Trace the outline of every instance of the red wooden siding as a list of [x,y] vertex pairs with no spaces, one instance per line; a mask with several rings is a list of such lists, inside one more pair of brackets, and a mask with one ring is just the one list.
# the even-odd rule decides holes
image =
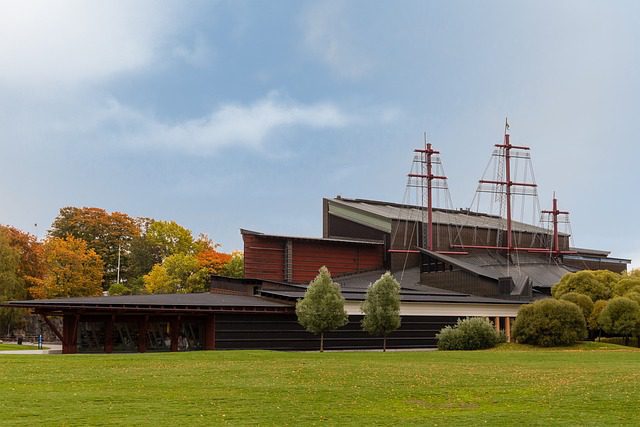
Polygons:
[[318,273],[319,268],[325,265],[333,276],[337,276],[383,268],[383,245],[375,245],[314,241],[293,241],[293,272],[292,283],[305,283],[313,280]]
[[286,240],[282,240],[266,238],[262,236],[250,234],[243,234],[244,246],[245,278],[258,278],[267,280],[284,281],[285,277],[285,258]]
[[307,283],[315,278],[320,267],[326,266],[334,277],[384,268],[384,245],[380,245],[352,242],[338,242],[319,239],[304,239],[243,233],[245,264],[245,277],[299,283]]

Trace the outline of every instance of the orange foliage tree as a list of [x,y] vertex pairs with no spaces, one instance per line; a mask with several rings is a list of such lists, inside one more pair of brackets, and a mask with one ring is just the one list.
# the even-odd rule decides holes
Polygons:
[[44,242],[44,261],[46,269],[44,277],[37,285],[30,288],[31,295],[36,298],[46,298],[92,296],[97,296],[102,294],[103,263],[100,257],[94,250],[89,248],[84,240],[69,235],[65,238],[51,237]]
[[195,255],[201,267],[207,269],[208,272],[213,275],[217,275],[221,273],[225,265],[231,261],[232,255],[216,251],[215,249],[211,248],[206,248]]

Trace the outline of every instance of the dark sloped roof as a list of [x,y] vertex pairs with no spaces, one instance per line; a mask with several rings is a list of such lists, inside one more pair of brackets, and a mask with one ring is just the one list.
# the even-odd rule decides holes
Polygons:
[[458,266],[462,269],[482,277],[497,280],[502,277],[512,277],[516,284],[522,283],[522,277],[527,277],[531,280],[533,287],[550,288],[560,280],[566,274],[576,270],[557,262],[547,256],[538,254],[520,253],[512,255],[517,264],[508,261],[504,254],[486,251],[477,251],[464,255],[448,256],[424,249],[420,249],[424,253],[450,264]]
[[377,245],[383,245],[384,241],[365,239],[359,239],[351,238],[353,239],[337,238],[325,238],[315,237],[295,236],[283,235],[267,234],[260,232],[244,229],[240,229],[242,235],[246,234],[259,236],[267,238],[284,239],[299,240],[319,242],[341,243],[354,244]]
[[[523,302],[518,301],[490,298],[447,291],[447,293],[408,292],[402,291],[400,296],[401,302],[448,303],[477,304],[522,304]],[[269,297],[290,300],[296,300],[304,297],[304,291],[261,291],[261,294]],[[343,290],[342,294],[347,301],[364,301],[366,295],[366,291]]]
[[[400,283],[402,290],[407,292],[412,290],[418,292],[427,292],[431,294],[451,294],[452,291],[431,287],[420,283],[420,272],[419,267],[407,268],[404,272],[398,272],[394,273],[395,279]],[[343,291],[356,290],[366,290],[369,286],[380,278],[386,271],[383,269],[373,271],[345,276],[334,277],[334,281],[340,284]]]
[[267,309],[289,308],[290,304],[273,301],[257,296],[216,294],[210,293],[192,293],[190,294],[165,294],[118,296],[90,297],[30,300],[24,301],[11,301],[6,305],[12,307],[19,307],[49,309],[76,308],[126,308],[162,310],[196,310],[210,311],[218,309],[222,310],[242,307],[246,308]]
[[[374,215],[378,217],[390,220],[417,221],[424,221],[424,208],[420,206],[400,204],[391,202],[361,199],[353,199],[338,197],[330,200],[331,202]],[[495,229],[505,229],[505,219],[494,215],[464,210],[441,209],[435,208],[433,212],[433,223],[438,224]],[[512,230],[519,232],[525,232],[543,234],[551,234],[550,230],[518,221],[512,221]],[[563,233],[559,234],[568,235]]]

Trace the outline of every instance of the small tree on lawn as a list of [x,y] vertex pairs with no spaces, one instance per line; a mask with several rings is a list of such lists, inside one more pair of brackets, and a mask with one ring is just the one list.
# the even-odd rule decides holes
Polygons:
[[345,300],[340,291],[340,285],[333,281],[327,268],[323,266],[316,277],[309,285],[306,291],[304,298],[298,301],[296,305],[296,313],[298,318],[298,322],[309,332],[320,335],[320,352],[324,351],[324,332],[334,330],[344,325],[348,322],[348,316],[344,308]]
[[362,305],[362,310],[365,315],[362,321],[362,328],[372,335],[383,335],[383,351],[386,351],[387,336],[399,327],[401,322],[400,315],[400,286],[391,273],[387,272],[372,285],[368,289],[365,300]]
[[640,326],[640,306],[636,302],[624,297],[617,297],[610,300],[598,317],[598,323],[605,332],[609,334],[624,337],[625,345],[628,345],[629,336],[636,335]]

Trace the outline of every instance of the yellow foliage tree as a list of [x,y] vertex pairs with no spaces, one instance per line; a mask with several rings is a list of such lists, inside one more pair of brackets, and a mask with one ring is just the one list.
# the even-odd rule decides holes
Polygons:
[[86,296],[97,296],[102,294],[103,263],[100,257],[93,249],[89,249],[85,241],[68,235],[66,238],[50,237],[44,244],[44,254],[45,272],[43,280],[30,288],[31,296],[38,298],[75,297]]

